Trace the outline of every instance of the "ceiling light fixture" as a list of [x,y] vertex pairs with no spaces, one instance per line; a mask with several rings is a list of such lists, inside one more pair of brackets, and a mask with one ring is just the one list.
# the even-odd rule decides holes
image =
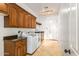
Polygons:
[[40,15],[46,16],[51,15],[53,14],[54,10],[53,9],[48,7],[46,7],[42,8],[42,10],[40,11]]

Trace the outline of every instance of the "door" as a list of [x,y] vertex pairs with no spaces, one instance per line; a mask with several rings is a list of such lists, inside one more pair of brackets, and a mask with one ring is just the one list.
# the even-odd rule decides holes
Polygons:
[[15,56],[23,56],[25,53],[25,48],[24,44],[20,43],[22,42],[17,42],[16,45],[15,52]]
[[16,8],[12,7],[14,6],[9,6],[9,12],[8,10],[9,14],[8,18],[9,16],[8,22],[9,26],[13,27],[17,27],[17,12]]
[[27,14],[25,14],[24,19],[24,28],[29,28],[29,19]]
[[36,19],[33,15],[32,18],[32,28],[36,28]]
[[32,28],[32,20],[31,15],[28,15],[28,23],[29,23],[28,27],[31,28]]
[[18,56],[22,56],[23,54],[23,50],[22,46],[17,46],[16,48],[15,55]]
[[24,20],[23,22],[24,18],[24,14],[23,11],[19,10],[18,15],[18,20],[17,24],[18,22],[18,27],[23,28],[24,24],[23,26]]

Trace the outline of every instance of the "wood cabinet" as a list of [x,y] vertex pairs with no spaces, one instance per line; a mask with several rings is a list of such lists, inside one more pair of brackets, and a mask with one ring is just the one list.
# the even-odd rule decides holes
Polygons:
[[7,11],[9,15],[4,17],[4,26],[7,27],[13,27],[16,28],[14,27],[21,28],[36,28],[36,17],[32,15],[20,7],[15,4],[7,4],[8,6],[8,11]]
[[[25,45],[26,41],[25,40],[23,41],[23,39],[17,41],[15,45],[17,46],[15,47],[15,54],[16,56],[22,56],[22,55],[25,55],[27,50],[26,50],[26,44]],[[22,40],[22,41],[21,40]]]
[[28,24],[29,22],[28,28],[32,28],[32,19],[31,15],[28,15]]
[[27,44],[26,43],[26,39],[20,39],[8,40],[5,39],[4,42],[4,55],[7,56],[22,56],[26,54],[27,49],[26,48]]
[[32,16],[31,20],[32,18],[32,28],[36,28],[36,18]]
[[8,5],[8,16],[5,16],[4,20],[5,18],[4,23],[5,27],[17,27],[18,16],[16,15],[18,15],[17,11],[15,7],[11,5]]
[[18,20],[17,24],[18,22],[18,27],[21,28],[25,27],[24,26],[24,16],[25,14],[20,10],[19,9],[18,16]]
[[7,13],[8,6],[6,5],[8,4],[3,3],[0,3],[0,12]]
[[45,40],[44,39],[44,32],[42,30],[41,35],[41,41]]
[[24,21],[24,26],[22,27],[26,28],[29,28],[29,18],[27,14],[25,14]]
[[25,15],[24,23],[25,21],[24,26],[24,27],[31,28],[36,28],[36,18],[34,16],[30,15]]

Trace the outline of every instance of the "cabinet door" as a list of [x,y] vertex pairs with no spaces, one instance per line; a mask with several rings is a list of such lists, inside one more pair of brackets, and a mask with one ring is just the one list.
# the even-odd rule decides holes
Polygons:
[[25,50],[23,49],[25,49],[25,45],[20,42],[21,43],[17,42],[16,44],[15,53],[16,56],[23,56],[25,54]]
[[27,14],[25,14],[24,21],[24,28],[28,28],[29,26],[29,19]]
[[15,45],[14,47],[14,42],[13,42],[10,40],[6,40],[8,39],[4,40],[4,56],[14,56],[15,55],[15,51],[14,53],[15,50],[14,49]]
[[23,28],[24,25],[23,24],[24,20],[23,22],[24,18],[24,13],[21,11],[19,11],[18,14],[18,27]]
[[31,15],[28,15],[28,24],[29,22],[28,28],[32,28],[32,22]]
[[17,27],[17,12],[16,8],[12,7],[14,6],[9,6],[9,11],[8,9],[9,14],[8,18],[7,22],[8,20],[8,26],[11,27]]
[[36,19],[33,15],[32,18],[32,28],[36,28]]
[[8,6],[4,3],[0,3],[0,13],[2,11],[3,12],[7,12],[7,8]]
[[16,56],[22,56],[23,52],[23,47],[20,45],[19,44],[16,48],[15,53]]

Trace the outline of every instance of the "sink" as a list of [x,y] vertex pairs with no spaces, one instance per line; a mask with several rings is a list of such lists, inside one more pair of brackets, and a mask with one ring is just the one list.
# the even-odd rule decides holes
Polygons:
[[25,39],[27,38],[28,34],[24,32],[20,32],[19,34],[18,32],[18,38]]

